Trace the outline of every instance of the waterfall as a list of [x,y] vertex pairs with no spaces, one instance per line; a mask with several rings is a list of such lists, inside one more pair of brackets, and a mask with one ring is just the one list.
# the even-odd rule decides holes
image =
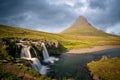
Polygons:
[[44,49],[42,50],[43,54],[44,62],[50,63],[48,62],[53,63],[55,62],[53,61],[58,61],[60,59],[50,56],[49,55],[47,49],[44,43],[41,43],[41,47]]
[[36,50],[33,48],[32,48],[37,58],[37,55],[38,57]]
[[46,47],[44,43],[41,43],[41,45],[43,49],[43,51],[42,49],[44,59],[50,58],[49,57],[49,55]]
[[29,60],[33,61],[32,62],[31,64],[32,68],[39,72],[41,74],[46,74],[47,72],[47,67],[42,65],[37,57],[37,52],[36,52],[34,48],[32,48],[36,56],[36,57],[32,57],[30,52],[30,48],[32,47],[28,46],[23,46],[21,50],[21,58]]
[[42,65],[39,60],[38,58],[32,58],[31,60],[34,62],[31,64],[33,69],[34,69],[40,73],[41,74],[46,74],[47,72],[47,67]]
[[33,66],[31,67],[37,71],[40,70],[42,65],[41,64],[39,60],[37,59],[39,58],[32,58],[30,59],[34,62],[31,64]]
[[23,48],[21,50],[21,58],[27,59],[31,59],[31,55],[29,49],[30,49],[30,45],[29,47],[25,46],[23,46]]

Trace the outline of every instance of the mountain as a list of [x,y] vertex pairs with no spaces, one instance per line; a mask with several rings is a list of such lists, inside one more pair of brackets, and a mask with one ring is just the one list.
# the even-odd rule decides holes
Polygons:
[[[87,21],[83,16],[82,18],[84,19],[78,18],[79,19],[75,22],[79,24],[75,24],[73,24],[77,26],[72,26],[70,31],[71,31],[73,32],[69,33],[64,34],[66,33],[58,34],[48,33],[40,31],[38,31],[22,28],[10,26],[4,25],[0,25],[0,38],[15,38],[24,39],[39,40],[55,41],[56,41],[56,40],[60,42],[62,47],[59,48],[64,49],[64,47],[68,49],[79,48],[90,47],[104,45],[120,45],[120,37],[118,36],[112,36],[105,33],[96,29],[89,24],[85,22]],[[84,24],[84,25],[82,32],[84,32],[82,35],[79,31],[81,28],[82,27],[76,25],[80,25],[80,24]],[[82,36],[85,35],[90,35],[90,34],[87,33],[91,33],[91,35],[99,35],[99,36]],[[92,32],[87,32],[83,31],[84,29],[87,31],[91,31]],[[78,33],[74,31],[78,30],[78,32]],[[69,34],[74,34],[72,35],[67,35]],[[76,30],[73,29],[76,28]],[[86,30],[85,28],[86,28],[88,29]],[[100,36],[102,35],[103,35],[105,36]]]
[[62,34],[68,34],[77,35],[90,36],[105,36],[110,35],[106,33],[93,27],[87,20],[85,17],[81,16],[79,16],[75,22],[67,29],[62,32]]

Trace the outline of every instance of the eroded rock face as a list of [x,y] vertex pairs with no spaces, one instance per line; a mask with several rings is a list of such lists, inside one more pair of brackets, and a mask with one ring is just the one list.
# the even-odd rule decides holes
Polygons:
[[41,54],[42,50],[41,43],[45,43],[46,46],[48,50],[48,52],[51,54],[49,55],[53,54],[57,54],[61,52],[59,51],[60,43],[58,41],[54,41],[40,40],[25,40],[27,39],[23,40],[25,39],[21,40],[23,39],[19,40],[19,43],[21,43],[25,45],[34,46],[34,48],[36,48],[39,54],[40,52]]
[[28,40],[20,40],[19,42],[27,45],[31,45],[32,44],[36,46],[40,46],[42,44],[40,43],[45,43],[47,45],[45,46],[52,47],[58,48],[60,43],[57,41],[49,41],[43,40],[45,41],[41,40],[36,41]]
[[42,56],[42,50],[41,43],[45,43],[46,48],[47,46],[48,52],[50,55],[58,55],[61,51],[60,50],[60,46],[61,46],[59,42],[58,41],[54,41],[40,40],[33,40],[27,39],[29,40],[25,39],[21,39],[15,38],[9,39],[11,38],[6,38],[4,39],[0,39],[0,47],[4,44],[8,45],[11,44],[13,44],[9,46],[10,48],[8,49],[12,50],[12,54],[11,55],[15,56],[13,57],[18,57],[19,59],[22,47],[22,45],[25,45],[34,47],[35,49],[38,53],[39,54]]
[[60,53],[59,49],[60,45],[61,44],[57,41],[52,42],[54,41],[49,41],[47,42],[46,40],[45,44],[47,48],[50,55],[53,54],[55,55]]
[[58,41],[54,41],[54,42],[49,41],[45,43],[50,47],[53,47],[58,48],[59,46],[59,42]]

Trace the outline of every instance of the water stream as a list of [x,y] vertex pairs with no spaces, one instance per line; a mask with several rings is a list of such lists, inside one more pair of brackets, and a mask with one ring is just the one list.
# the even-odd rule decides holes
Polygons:
[[31,64],[32,68],[39,72],[41,74],[47,74],[47,67],[42,65],[40,61],[37,56],[37,53],[34,48],[32,48],[29,46],[23,46],[21,50],[21,58],[29,60],[33,61],[32,62]]
[[[57,58],[50,56],[49,55],[46,47],[44,43],[41,44],[41,45],[43,48],[43,54],[44,60],[42,61],[47,62],[54,63],[55,61],[59,61],[56,63],[52,66],[51,65],[52,72],[47,75],[53,78],[57,78],[55,79],[60,80],[70,79],[77,80],[92,80],[92,79],[88,70],[86,66],[87,63],[93,61],[94,59],[94,61],[98,60],[104,55],[108,56],[109,57],[120,57],[120,48],[117,48],[105,50],[96,52],[81,54],[72,54],[64,53],[59,57],[61,57],[60,60]],[[46,66],[42,65],[38,57],[37,53],[35,49],[29,46],[23,46],[21,50],[21,58],[29,60],[33,61],[32,62],[31,64],[32,68],[39,72],[41,74],[47,74],[48,71],[47,70],[48,68]]]
[[55,63],[53,62],[60,60],[58,58],[51,56],[49,56],[47,49],[44,43],[41,43],[41,47],[43,48],[42,53],[43,51],[43,56],[44,60],[43,61],[47,63]]
[[52,67],[53,72],[51,74],[50,72],[50,77],[55,78],[59,80],[69,79],[78,80],[92,80],[92,79],[88,70],[87,69],[86,65],[87,63],[92,61],[95,60],[95,61],[100,59],[103,55],[105,55],[109,57],[120,57],[120,48],[116,48],[114,49],[104,50],[102,51],[89,53],[83,54],[71,54],[63,53],[61,56],[61,58],[59,62],[58,62],[54,65]]

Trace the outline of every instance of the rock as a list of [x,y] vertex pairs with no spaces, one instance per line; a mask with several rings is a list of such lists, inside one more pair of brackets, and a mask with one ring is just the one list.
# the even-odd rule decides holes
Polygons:
[[93,80],[100,80],[99,76],[97,75],[93,75]]
[[55,43],[55,47],[58,48],[59,46],[59,42],[57,40]]
[[102,56],[101,60],[106,60],[104,61],[108,60],[108,57],[107,56]]

